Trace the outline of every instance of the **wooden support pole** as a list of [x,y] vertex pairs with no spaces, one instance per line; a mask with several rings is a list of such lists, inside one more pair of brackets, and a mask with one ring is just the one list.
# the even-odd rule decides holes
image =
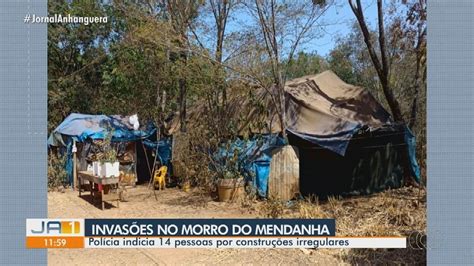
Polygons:
[[137,151],[137,144],[135,141],[134,150],[134,167],[133,165],[135,175],[135,179],[133,183],[133,187],[136,187],[136,185],[138,181],[138,177],[137,166],[138,162]]
[[[73,155],[73,190],[75,190],[76,189],[78,185],[77,170],[77,157],[76,153],[77,151],[76,142],[77,141],[73,140],[73,145],[72,149]],[[78,189],[80,190],[80,184]]]
[[143,141],[140,143],[142,144],[142,148],[144,152],[148,168],[151,178],[153,173],[149,163],[149,161],[146,149],[143,143]]
[[147,163],[148,168],[150,172],[150,178],[148,186],[149,190],[151,188],[154,194],[155,198],[155,200],[159,200],[157,198],[156,192],[153,185],[153,181],[154,179],[153,174],[154,168],[153,171],[150,167],[150,166],[146,149],[142,140],[142,147],[145,154],[145,156]]

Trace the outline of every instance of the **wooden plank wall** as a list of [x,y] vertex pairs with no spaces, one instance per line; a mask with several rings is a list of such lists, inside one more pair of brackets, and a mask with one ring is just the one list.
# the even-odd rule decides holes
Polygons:
[[299,165],[298,148],[288,145],[277,149],[273,152],[270,169],[268,184],[268,194],[269,198],[287,201],[292,199],[300,193],[299,184]]

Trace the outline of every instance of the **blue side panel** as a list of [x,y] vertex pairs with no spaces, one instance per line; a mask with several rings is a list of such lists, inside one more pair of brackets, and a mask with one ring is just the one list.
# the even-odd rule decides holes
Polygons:
[[170,166],[171,162],[172,147],[171,142],[171,138],[166,138],[158,141],[159,142],[149,140],[147,139],[143,140],[143,142],[146,148],[151,149],[157,152],[157,155],[159,160],[162,165]]
[[158,154],[160,161],[163,165],[165,165],[169,166],[171,162],[171,156],[172,152],[171,145],[171,139],[165,139],[167,140],[160,141],[158,144]]
[[266,197],[267,195],[268,185],[268,181],[270,170],[270,161],[258,161],[254,163],[255,175],[254,185],[257,190],[258,195],[262,197]]
[[420,173],[420,168],[417,162],[416,157],[416,138],[408,127],[405,128],[405,133],[404,137],[406,142],[408,146],[408,152],[411,166],[411,170],[412,174],[415,178],[418,183],[420,182],[421,172]]
[[67,174],[67,179],[72,186],[73,182],[73,178],[74,180],[73,173],[73,165],[74,167],[73,159],[73,155],[72,151],[73,141],[69,138],[66,144],[67,145],[64,151],[63,149],[61,152],[65,152],[67,157],[66,160],[66,166],[65,166]]

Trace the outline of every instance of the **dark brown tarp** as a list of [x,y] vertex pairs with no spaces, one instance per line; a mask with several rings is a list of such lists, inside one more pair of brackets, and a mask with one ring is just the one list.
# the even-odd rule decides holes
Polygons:
[[379,128],[386,124],[390,123],[390,116],[368,91],[362,88],[345,83],[335,74],[331,71],[326,71],[316,75],[307,76],[292,80],[287,82],[285,88],[287,95],[287,125],[289,129],[304,134],[324,136],[334,135],[340,132],[351,130],[358,126],[367,126],[371,128]]

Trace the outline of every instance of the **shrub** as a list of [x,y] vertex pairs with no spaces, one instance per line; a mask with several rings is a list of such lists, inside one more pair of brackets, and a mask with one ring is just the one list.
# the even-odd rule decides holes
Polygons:
[[52,189],[57,188],[60,186],[63,186],[67,184],[67,172],[65,168],[67,158],[66,154],[61,155],[61,154],[51,151],[48,157],[48,188]]
[[285,211],[286,207],[285,202],[280,200],[269,198],[264,203],[262,207],[262,212],[267,218],[271,218],[275,219],[280,218],[282,217]]

